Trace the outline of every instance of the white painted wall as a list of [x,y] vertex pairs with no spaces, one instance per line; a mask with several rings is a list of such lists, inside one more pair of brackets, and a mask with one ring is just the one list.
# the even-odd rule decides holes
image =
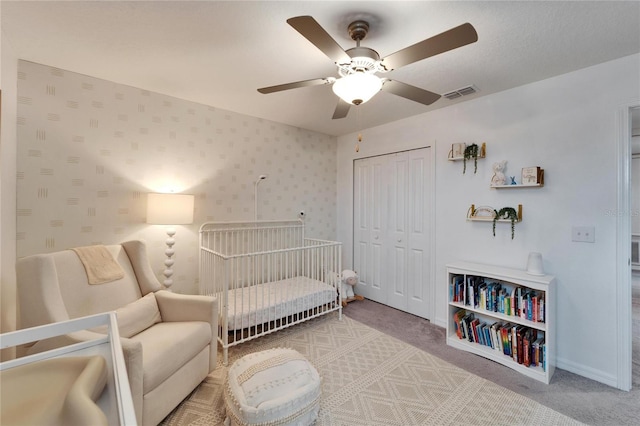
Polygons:
[[[445,265],[458,259],[524,269],[529,251],[542,252],[546,272],[556,275],[558,288],[558,367],[616,386],[616,325],[615,321],[616,301],[616,111],[621,105],[640,98],[640,56],[634,55],[624,58],[499,93],[486,96],[386,125],[364,130],[359,153],[354,151],[355,133],[338,138],[338,239],[344,242],[344,267],[350,267],[352,252],[352,165],[354,159],[429,145],[435,146],[435,265],[436,291],[434,323],[445,326],[446,302]],[[545,186],[541,188],[506,190],[490,189],[491,164],[500,160],[508,160],[506,175],[519,175],[522,166],[539,166],[545,169]],[[523,205],[523,222],[516,226],[515,240],[511,240],[509,224],[499,224],[494,239],[490,223],[467,222],[464,217],[471,203],[496,207]],[[487,143],[487,158],[480,161],[477,174],[473,174],[473,165],[463,176],[461,163],[446,161],[452,142]],[[576,243],[571,241],[571,226],[595,226],[595,243]],[[385,102],[383,92],[371,102]],[[361,114],[366,118],[366,103]]]

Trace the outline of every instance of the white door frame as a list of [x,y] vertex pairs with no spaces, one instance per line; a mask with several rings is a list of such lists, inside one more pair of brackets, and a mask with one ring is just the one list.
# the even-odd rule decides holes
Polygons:
[[630,204],[631,131],[630,113],[632,108],[640,106],[640,100],[634,100],[619,107],[616,114],[617,130],[617,161],[616,224],[617,232],[616,245],[616,309],[617,319],[617,388],[628,391],[632,388],[632,328],[630,251],[631,247]]

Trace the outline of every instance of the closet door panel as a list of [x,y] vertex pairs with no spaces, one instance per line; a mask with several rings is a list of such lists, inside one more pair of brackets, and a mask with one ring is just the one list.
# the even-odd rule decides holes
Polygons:
[[429,172],[430,156],[429,148],[409,152],[409,194],[407,245],[411,254],[407,266],[409,271],[407,284],[408,288],[407,311],[424,318],[430,318],[429,306],[430,284],[430,266],[431,262],[429,246],[430,241],[429,230],[430,217],[429,212],[430,176]]
[[353,269],[358,272],[360,280],[357,292],[365,297],[386,304],[386,293],[382,287],[383,279],[382,275],[383,243],[381,236],[381,232],[384,222],[384,212],[380,212],[380,207],[383,203],[384,191],[381,186],[384,182],[381,162],[376,158],[358,160],[354,162],[354,262]]
[[364,295],[370,298],[369,291],[372,273],[369,266],[368,257],[368,253],[370,249],[369,222],[369,210],[368,188],[370,181],[370,163],[367,159],[354,162],[354,260],[353,269],[359,272],[359,291]]
[[370,204],[371,210],[370,212],[372,225],[370,231],[371,242],[370,269],[372,274],[370,283],[375,292],[374,296],[376,301],[386,304],[386,293],[383,288],[383,282],[384,278],[383,274],[384,248],[384,231],[386,219],[386,213],[384,209],[386,202],[385,162],[379,158],[375,157],[371,159],[372,165]]
[[387,245],[390,251],[389,280],[388,286],[389,296],[389,305],[395,308],[403,310],[407,310],[407,245],[409,190],[409,155],[404,152],[388,156],[390,164],[388,177],[389,183],[389,219]]

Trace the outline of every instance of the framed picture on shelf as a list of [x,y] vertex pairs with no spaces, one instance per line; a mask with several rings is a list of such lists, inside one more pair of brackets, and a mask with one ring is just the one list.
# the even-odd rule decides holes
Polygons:
[[461,158],[464,156],[464,152],[466,147],[466,143],[455,143],[453,144],[452,145],[451,154],[451,158]]
[[522,169],[521,180],[522,185],[533,185],[537,184],[539,185],[543,184],[544,170],[537,166],[531,167],[526,167]]

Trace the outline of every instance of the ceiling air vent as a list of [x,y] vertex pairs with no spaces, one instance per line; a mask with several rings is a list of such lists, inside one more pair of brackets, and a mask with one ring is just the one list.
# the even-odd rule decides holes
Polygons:
[[444,94],[443,97],[448,98],[446,99],[452,100],[463,96],[470,95],[477,92],[478,90],[475,86],[471,85],[471,86],[464,87],[448,93]]

